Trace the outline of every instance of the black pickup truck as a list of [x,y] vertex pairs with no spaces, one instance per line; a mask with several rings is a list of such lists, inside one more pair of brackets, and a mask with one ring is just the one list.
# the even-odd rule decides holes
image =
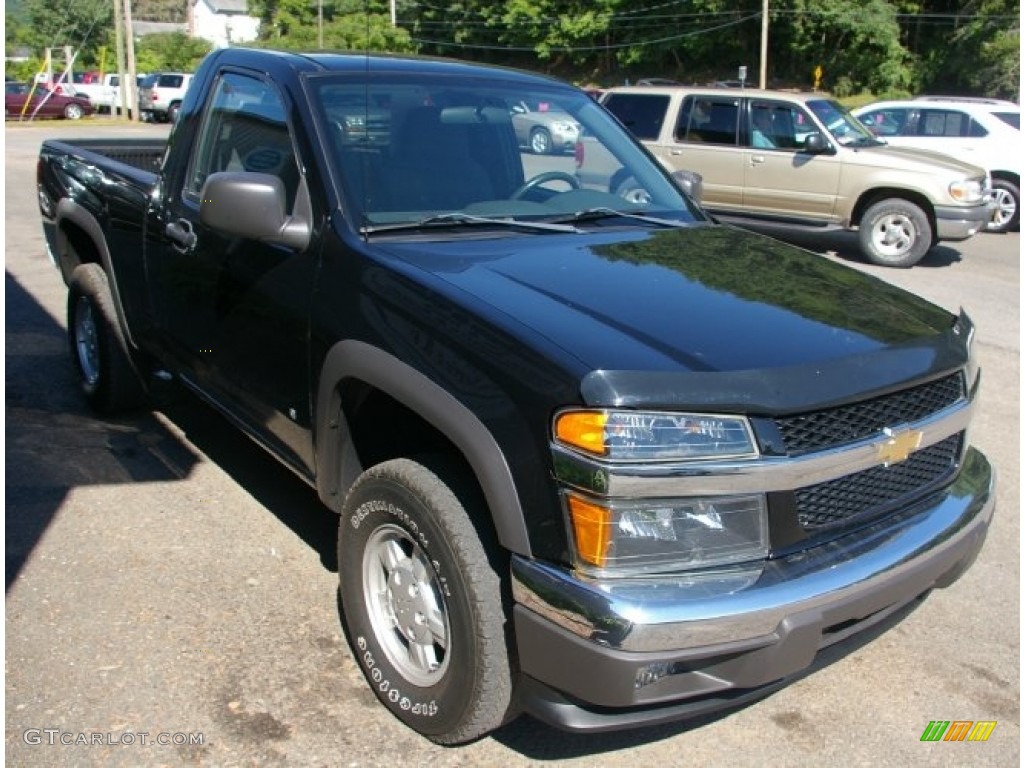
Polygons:
[[[216,408],[308,483],[340,518],[338,549],[343,626],[370,688],[400,720],[439,743],[477,739],[523,710],[565,729],[600,730],[664,722],[753,701],[814,664],[817,652],[881,621],[934,587],[951,585],[980,550],[993,512],[993,470],[967,440],[980,379],[971,351],[973,324],[886,283],[771,239],[716,224],[608,113],[580,90],[541,76],[450,61],[227,49],[208,56],[197,73],[166,146],[47,140],[38,163],[38,195],[48,247],[67,284],[70,351],[86,398],[102,414],[139,406],[156,382],[174,378]],[[607,177],[581,184],[572,155],[533,154],[516,140],[511,114],[519,102],[558,112],[617,160]]]

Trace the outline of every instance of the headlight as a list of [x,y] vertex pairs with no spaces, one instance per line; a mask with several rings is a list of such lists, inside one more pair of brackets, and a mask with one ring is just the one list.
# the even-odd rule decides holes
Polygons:
[[768,553],[768,531],[765,496],[761,495],[667,499],[627,500],[595,500],[568,491],[565,496],[578,567],[599,575],[617,575],[712,567],[765,559]]
[[757,453],[749,425],[745,418],[736,416],[666,412],[597,410],[571,410],[556,415],[553,431],[556,441],[578,451],[615,461],[689,460],[755,457]]
[[560,121],[552,123],[552,126],[556,131],[573,134],[578,131],[578,127],[575,123]]
[[967,203],[971,203],[980,202],[984,197],[985,192],[984,183],[977,180],[962,180],[957,182],[953,182],[949,187],[949,192],[952,198],[960,202]]

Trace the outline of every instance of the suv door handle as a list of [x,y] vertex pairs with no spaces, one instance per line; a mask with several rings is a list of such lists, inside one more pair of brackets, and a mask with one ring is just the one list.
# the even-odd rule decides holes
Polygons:
[[750,159],[751,165],[758,165],[764,163],[766,157],[762,154],[751,154]]
[[197,236],[193,230],[191,222],[184,219],[180,219],[176,221],[168,223],[165,228],[165,234],[171,241],[174,248],[182,253],[187,253],[194,248],[197,240]]

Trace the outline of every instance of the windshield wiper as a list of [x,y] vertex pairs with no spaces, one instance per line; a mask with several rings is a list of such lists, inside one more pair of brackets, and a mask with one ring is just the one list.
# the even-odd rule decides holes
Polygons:
[[587,221],[593,221],[606,218],[621,217],[636,220],[655,225],[674,228],[683,228],[690,226],[688,222],[649,216],[642,214],[619,211],[611,208],[603,207],[595,207],[576,212],[568,216],[555,220],[559,223],[570,222],[576,223]]
[[366,225],[360,228],[360,233],[364,235],[385,232],[408,231],[406,230],[471,226],[497,226],[547,232],[572,233],[579,233],[580,229],[569,224],[527,221],[511,218],[497,218],[477,216],[463,213],[453,212],[430,216],[416,221],[377,225]]

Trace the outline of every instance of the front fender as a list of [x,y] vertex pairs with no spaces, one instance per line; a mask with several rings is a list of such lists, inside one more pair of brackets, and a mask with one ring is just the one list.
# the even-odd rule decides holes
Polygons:
[[340,511],[346,491],[362,468],[356,454],[341,405],[339,384],[345,379],[354,378],[373,386],[409,408],[446,436],[462,453],[474,472],[486,499],[496,533],[502,546],[514,553],[530,557],[530,548],[524,517],[510,469],[503,453],[490,431],[467,407],[423,374],[383,350],[357,340],[344,340],[335,344],[327,354],[321,371],[315,417],[317,439],[316,456],[318,471],[317,489],[321,499],[331,510]]

